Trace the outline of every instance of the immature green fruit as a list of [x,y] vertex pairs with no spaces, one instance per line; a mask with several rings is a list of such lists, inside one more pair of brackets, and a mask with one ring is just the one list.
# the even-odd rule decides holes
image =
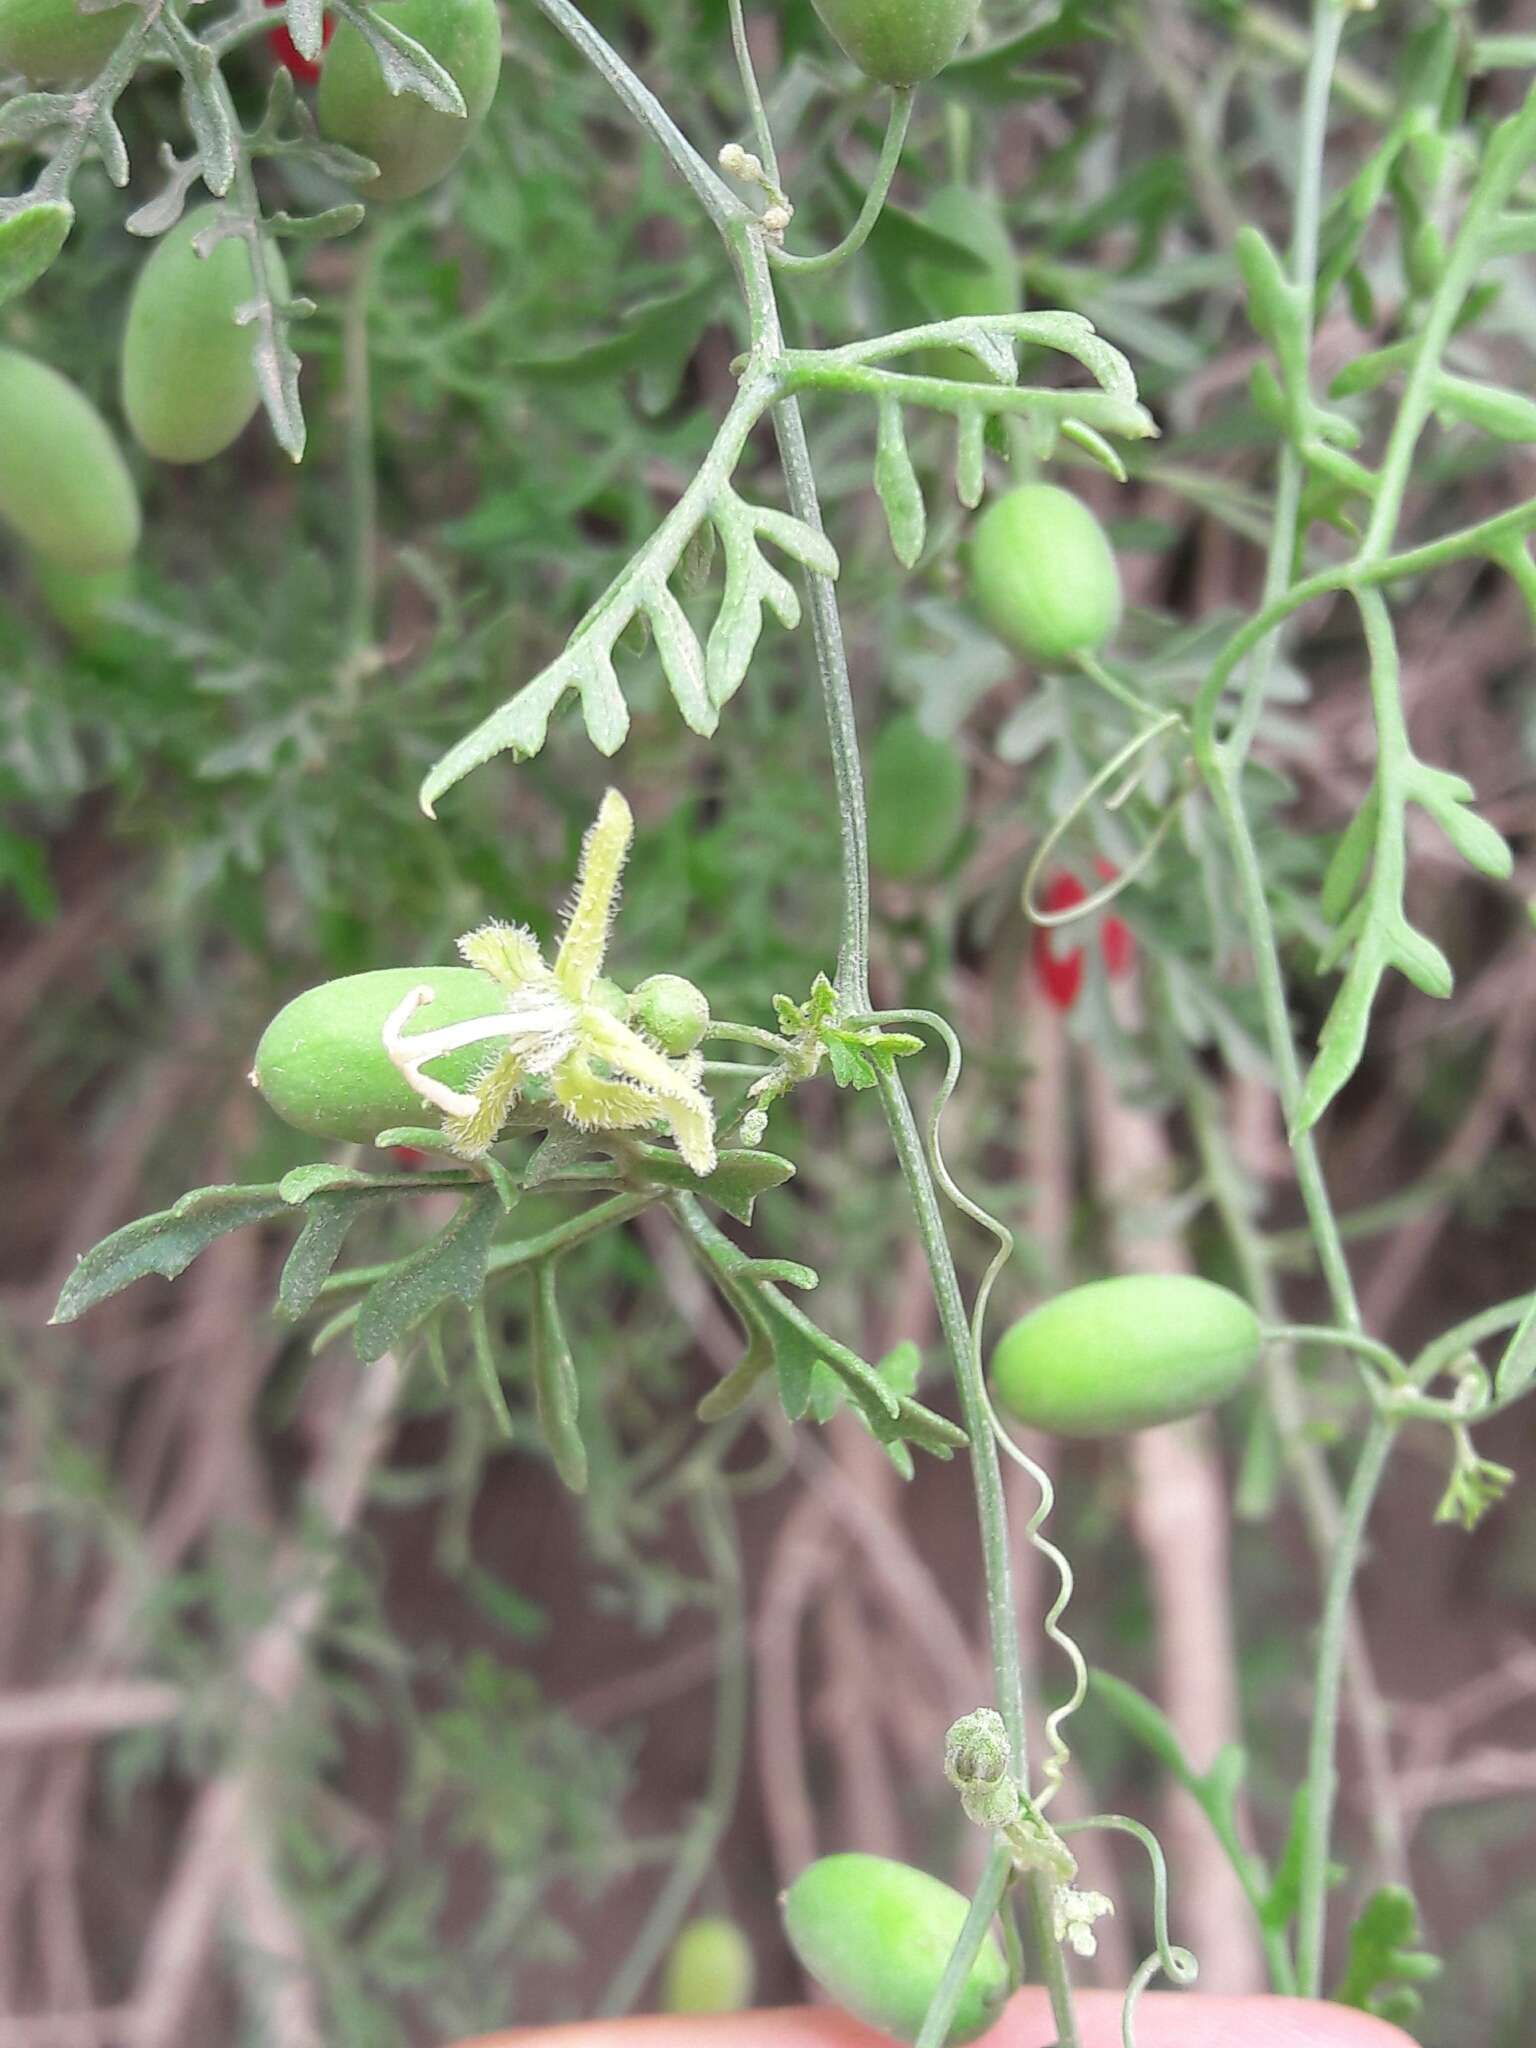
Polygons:
[[319,126],[324,137],[361,153],[378,165],[380,175],[357,188],[363,200],[400,200],[414,196],[440,180],[460,158],[473,139],[494,98],[501,67],[501,23],[495,0],[399,0],[379,8],[380,18],[412,37],[451,74],[465,102],[466,117],[440,111],[412,93],[390,94],[369,43],[348,23],[342,22],[325,56],[317,102]]
[[[984,267],[968,273],[927,260],[912,265],[912,281],[927,306],[926,319],[955,319],[973,315],[1019,313],[1024,305],[1022,273],[1004,211],[996,195],[956,184],[940,188],[924,211],[923,220],[975,256]],[[975,357],[960,348],[925,350],[920,366],[925,372],[959,381],[989,381]]]
[[818,15],[843,50],[866,75],[890,86],[913,86],[933,77],[952,60],[977,18],[980,0],[814,0]]
[[1173,1422],[1216,1405],[1233,1394],[1258,1361],[1261,1326],[1249,1305],[1231,1291],[1192,1275],[1123,1275],[1067,1290],[1013,1325],[998,1342],[991,1363],[992,1386],[1002,1407],[1026,1425],[1071,1437],[1100,1438]]
[[0,348],[0,515],[29,546],[61,568],[87,573],[119,566],[132,554],[140,538],[141,520],[136,489],[113,434],[99,412],[73,383],[49,366],[14,349]]
[[55,85],[81,81],[100,70],[140,11],[134,5],[117,6],[98,13],[80,13],[72,0],[0,0],[0,72],[15,71],[34,84]]
[[[122,403],[135,437],[148,454],[171,463],[197,463],[221,454],[245,428],[259,406],[260,392],[253,354],[253,328],[236,324],[235,313],[251,300],[254,288],[250,256],[243,237],[221,239],[205,259],[193,245],[196,238],[217,223],[222,209],[211,204],[189,213],[159,240],[141,270],[131,298],[121,360]],[[280,261],[269,251],[280,289],[284,286]]]
[[868,787],[868,833],[871,864],[877,872],[895,881],[915,881],[931,875],[943,866],[964,829],[968,807],[968,772],[962,756],[950,742],[927,735],[914,715],[902,714],[883,727],[870,752]]
[[704,1037],[710,1022],[709,1004],[701,990],[685,978],[669,973],[651,977],[637,986],[630,999],[629,1021],[656,1041],[664,1052],[678,1058],[692,1052]]
[[[888,1859],[861,1854],[824,1857],[803,1872],[781,1899],[788,1941],[802,1965],[833,1998],[858,2019],[898,2040],[914,2043],[970,1907],[963,1895],[922,1871]],[[975,2040],[996,2021],[1008,1993],[1008,1975],[1001,1949],[989,1932],[967,1980],[945,2043],[960,2044]]]
[[[434,1001],[420,1010],[405,1032],[432,1030],[495,1015],[507,1007],[502,992],[489,977],[472,968],[430,967],[381,970],[348,977],[313,988],[290,1002],[269,1025],[257,1048],[252,1078],[272,1109],[290,1126],[336,1141],[370,1143],[383,1129],[426,1122],[433,1116],[391,1061],[382,1041],[385,1023],[414,987],[433,989]],[[496,1046],[472,1045],[431,1063],[429,1077],[461,1091],[468,1088]]]
[[756,1970],[751,1946],[742,1930],[730,1919],[713,1917],[694,1920],[682,1928],[669,1954],[663,1975],[663,2010],[676,2014],[722,2014],[745,2010],[751,2003]]
[[133,595],[134,567],[128,563],[88,573],[77,572],[38,558],[34,564],[35,581],[50,615],[74,644],[90,654],[109,656],[127,645],[131,637],[110,615],[112,607]]
[[1121,611],[1121,588],[1117,564],[1105,533],[1090,509],[1067,490],[1043,483],[1028,483],[997,500],[979,520],[970,544],[973,589],[984,616],[1000,638],[1033,663],[1043,666],[1069,662],[1075,655],[1099,651],[1117,630]]

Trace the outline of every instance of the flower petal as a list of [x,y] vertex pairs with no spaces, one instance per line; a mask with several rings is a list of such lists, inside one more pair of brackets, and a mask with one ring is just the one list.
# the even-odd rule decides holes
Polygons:
[[584,840],[577,891],[553,971],[561,987],[574,998],[584,1000],[601,970],[621,877],[633,835],[633,818],[628,803],[618,791],[610,789],[604,796],[596,820]]

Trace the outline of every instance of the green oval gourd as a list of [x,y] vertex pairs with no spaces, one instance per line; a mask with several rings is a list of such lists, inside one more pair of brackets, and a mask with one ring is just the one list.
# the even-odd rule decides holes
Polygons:
[[13,70],[34,84],[61,85],[83,80],[99,71],[140,12],[135,5],[123,5],[88,14],[80,12],[72,0],[0,0],[0,71]]
[[1122,1275],[1070,1289],[1016,1322],[1001,1338],[991,1360],[991,1383],[999,1404],[1017,1421],[1049,1432],[1075,1438],[1104,1438],[1180,1420],[1216,1405],[1234,1394],[1258,1361],[1261,1327],[1250,1305],[1229,1290],[1196,1276],[1174,1275]]
[[878,735],[870,752],[868,786],[868,826],[870,861],[876,871],[891,880],[908,882],[924,879],[942,868],[963,832],[968,811],[969,777],[964,759],[953,744],[925,733],[915,715],[903,714],[890,721]]
[[755,1964],[751,1946],[740,1926],[725,1917],[705,1917],[691,1921],[681,1929],[669,1953],[663,1973],[662,2002],[664,2011],[676,2014],[724,2014],[745,2010],[751,2003],[755,1978]]
[[1097,653],[1113,635],[1121,618],[1122,596],[1118,566],[1104,530],[1088,506],[1066,489],[1036,481],[1017,488],[995,502],[978,522],[971,540],[971,583],[979,606],[994,632],[1018,653],[1040,667],[1070,662],[1076,655]]
[[[383,1129],[434,1121],[437,1115],[410,1087],[389,1058],[381,1038],[385,1022],[414,987],[431,986],[435,1001],[419,1010],[407,1028],[407,1036],[491,1016],[505,1008],[505,997],[491,978],[472,968],[431,967],[377,970],[326,983],[297,996],[271,1022],[258,1045],[251,1078],[275,1113],[291,1127],[339,1142],[370,1143]],[[468,1088],[495,1045],[473,1045],[440,1058],[425,1071],[451,1088]]]
[[843,51],[866,75],[889,86],[911,87],[934,77],[953,59],[977,18],[980,0],[814,0],[817,14]]
[[[799,1876],[780,1901],[788,1940],[800,1963],[828,1994],[856,2018],[902,2042],[914,2043],[970,1906],[960,1893],[926,1873],[896,1861],[865,1854],[839,1854],[819,1859]],[[997,2020],[1008,1993],[1008,1971],[996,1938],[989,1933],[972,1967],[946,2039],[947,2048],[976,2040]]]
[[502,62],[501,21],[495,0],[395,0],[378,8],[379,16],[420,44],[452,76],[465,102],[463,117],[430,106],[415,93],[390,94],[372,49],[352,24],[343,21],[327,51],[318,92],[317,115],[322,135],[373,160],[380,174],[357,188],[364,201],[410,199],[443,178],[468,148],[494,99]]
[[91,401],[60,371],[16,349],[0,348],[0,514],[22,541],[58,568],[87,574],[119,567],[131,556],[140,538],[141,516],[136,489],[113,432]]
[[[138,444],[159,460],[181,464],[207,461],[227,449],[250,422],[261,400],[250,327],[236,325],[235,312],[252,298],[254,286],[249,249],[242,237],[225,237],[203,258],[193,243],[220,218],[217,204],[191,211],[158,241],[141,270],[131,298],[120,363],[124,411]],[[267,259],[285,289],[281,262],[269,247]]]

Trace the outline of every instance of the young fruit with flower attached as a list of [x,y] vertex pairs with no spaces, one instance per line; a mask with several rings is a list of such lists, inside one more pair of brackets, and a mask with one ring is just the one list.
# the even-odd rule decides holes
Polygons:
[[378,166],[379,175],[358,188],[364,200],[398,201],[417,195],[444,177],[468,148],[493,101],[502,62],[501,19],[495,0],[388,0],[378,11],[380,19],[411,37],[449,73],[461,93],[466,111],[461,115],[432,106],[415,93],[390,91],[370,44],[352,24],[343,22],[326,54],[316,103],[321,134],[367,157]]
[[[203,254],[196,244],[217,228],[223,213],[211,203],[186,215],[159,240],[139,274],[130,303],[121,359],[122,404],[137,442],[152,456],[171,463],[198,463],[226,450],[250,422],[261,399],[250,327],[237,324],[237,313],[252,299],[254,284],[250,252],[242,232],[225,235]],[[280,259],[270,248],[266,256],[282,289],[284,282]]]
[[813,0],[819,16],[840,47],[867,76],[890,86],[911,87],[934,77],[953,59],[977,18],[980,0]]
[[[899,2041],[915,2042],[970,1908],[966,1898],[940,1880],[899,1862],[862,1853],[827,1856],[806,1868],[780,1901],[788,1940],[800,1963],[827,1993],[855,2017]],[[999,1944],[989,1933],[972,1966],[945,2040],[949,2048],[978,2039],[997,2019],[1009,1990],[1008,1972]]]
[[1100,652],[1118,627],[1123,602],[1118,567],[1104,530],[1084,502],[1057,486],[1034,481],[995,501],[978,523],[971,541],[971,579],[978,605],[991,627],[1011,648],[1039,667],[1070,664],[1076,656]]
[[[487,976],[472,968],[408,967],[357,974],[313,988],[291,1001],[266,1029],[256,1052],[252,1079],[274,1111],[291,1127],[335,1141],[366,1144],[385,1129],[419,1122],[423,1103],[384,1047],[385,1024],[415,987],[430,988],[432,1020],[437,1026],[465,1025],[496,1012],[500,993]],[[467,1087],[484,1061],[484,1044],[471,1043],[432,1061],[432,1076],[449,1088]]]
[[609,790],[583,846],[578,889],[552,966],[547,964],[532,932],[494,922],[460,939],[464,968],[390,969],[327,984],[295,1000],[273,1021],[259,1046],[252,1078],[279,1115],[296,1127],[339,1140],[368,1143],[381,1129],[418,1122],[424,1103],[439,1111],[448,1148],[468,1159],[480,1158],[497,1142],[512,1112],[525,1098],[538,1105],[540,1122],[566,1121],[584,1131],[628,1131],[665,1124],[687,1164],[702,1177],[716,1166],[713,1105],[703,1089],[697,1057],[672,1058],[616,1012],[615,991],[600,973],[634,821],[622,795]]
[[1233,1395],[1258,1362],[1262,1331],[1253,1310],[1236,1294],[1199,1277],[1173,1274],[1119,1276],[1069,1289],[1015,1323],[998,1342],[991,1363],[991,1385],[1000,1404],[1016,1421],[1054,1433],[1079,1438],[1108,1437],[1180,1420],[1218,1404]]
[[71,0],[0,0],[0,72],[14,71],[33,84],[58,85],[82,81],[100,70],[139,15],[138,6],[123,5],[86,13]]
[[20,539],[56,568],[85,575],[118,568],[130,558],[140,538],[141,518],[136,489],[112,431],[90,400],[69,380],[52,367],[15,349],[0,348],[0,516]]

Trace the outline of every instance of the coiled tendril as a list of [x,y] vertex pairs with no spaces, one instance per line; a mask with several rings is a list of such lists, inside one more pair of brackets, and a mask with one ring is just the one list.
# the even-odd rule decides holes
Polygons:
[[1061,1785],[1071,1755],[1060,1728],[1087,1696],[1087,1666],[1081,1651],[1059,1622],[1073,1596],[1075,1580],[1067,1557],[1040,1532],[1054,1508],[1054,1490],[1047,1474],[1014,1443],[1004,1430],[987,1395],[982,1370],[982,1338],[991,1292],[1015,1245],[1013,1232],[957,1186],[945,1162],[940,1141],[940,1121],[957,1085],[964,1061],[959,1041],[949,1022],[936,1013],[918,1010],[878,1012],[847,1021],[852,1025],[904,1026],[931,1031],[943,1041],[948,1054],[948,1066],[926,1121],[925,1142],[931,1172],[951,1203],[990,1233],[998,1247],[978,1287],[969,1325],[972,1359],[986,1405],[990,1426],[1001,1449],[1031,1475],[1040,1493],[1039,1504],[1024,1528],[1025,1540],[1053,1567],[1061,1588],[1043,1623],[1044,1633],[1069,1661],[1075,1677],[1071,1695],[1048,1716],[1044,1727],[1048,1752],[1041,1769],[1042,1787],[1035,1804],[1043,1811]]

